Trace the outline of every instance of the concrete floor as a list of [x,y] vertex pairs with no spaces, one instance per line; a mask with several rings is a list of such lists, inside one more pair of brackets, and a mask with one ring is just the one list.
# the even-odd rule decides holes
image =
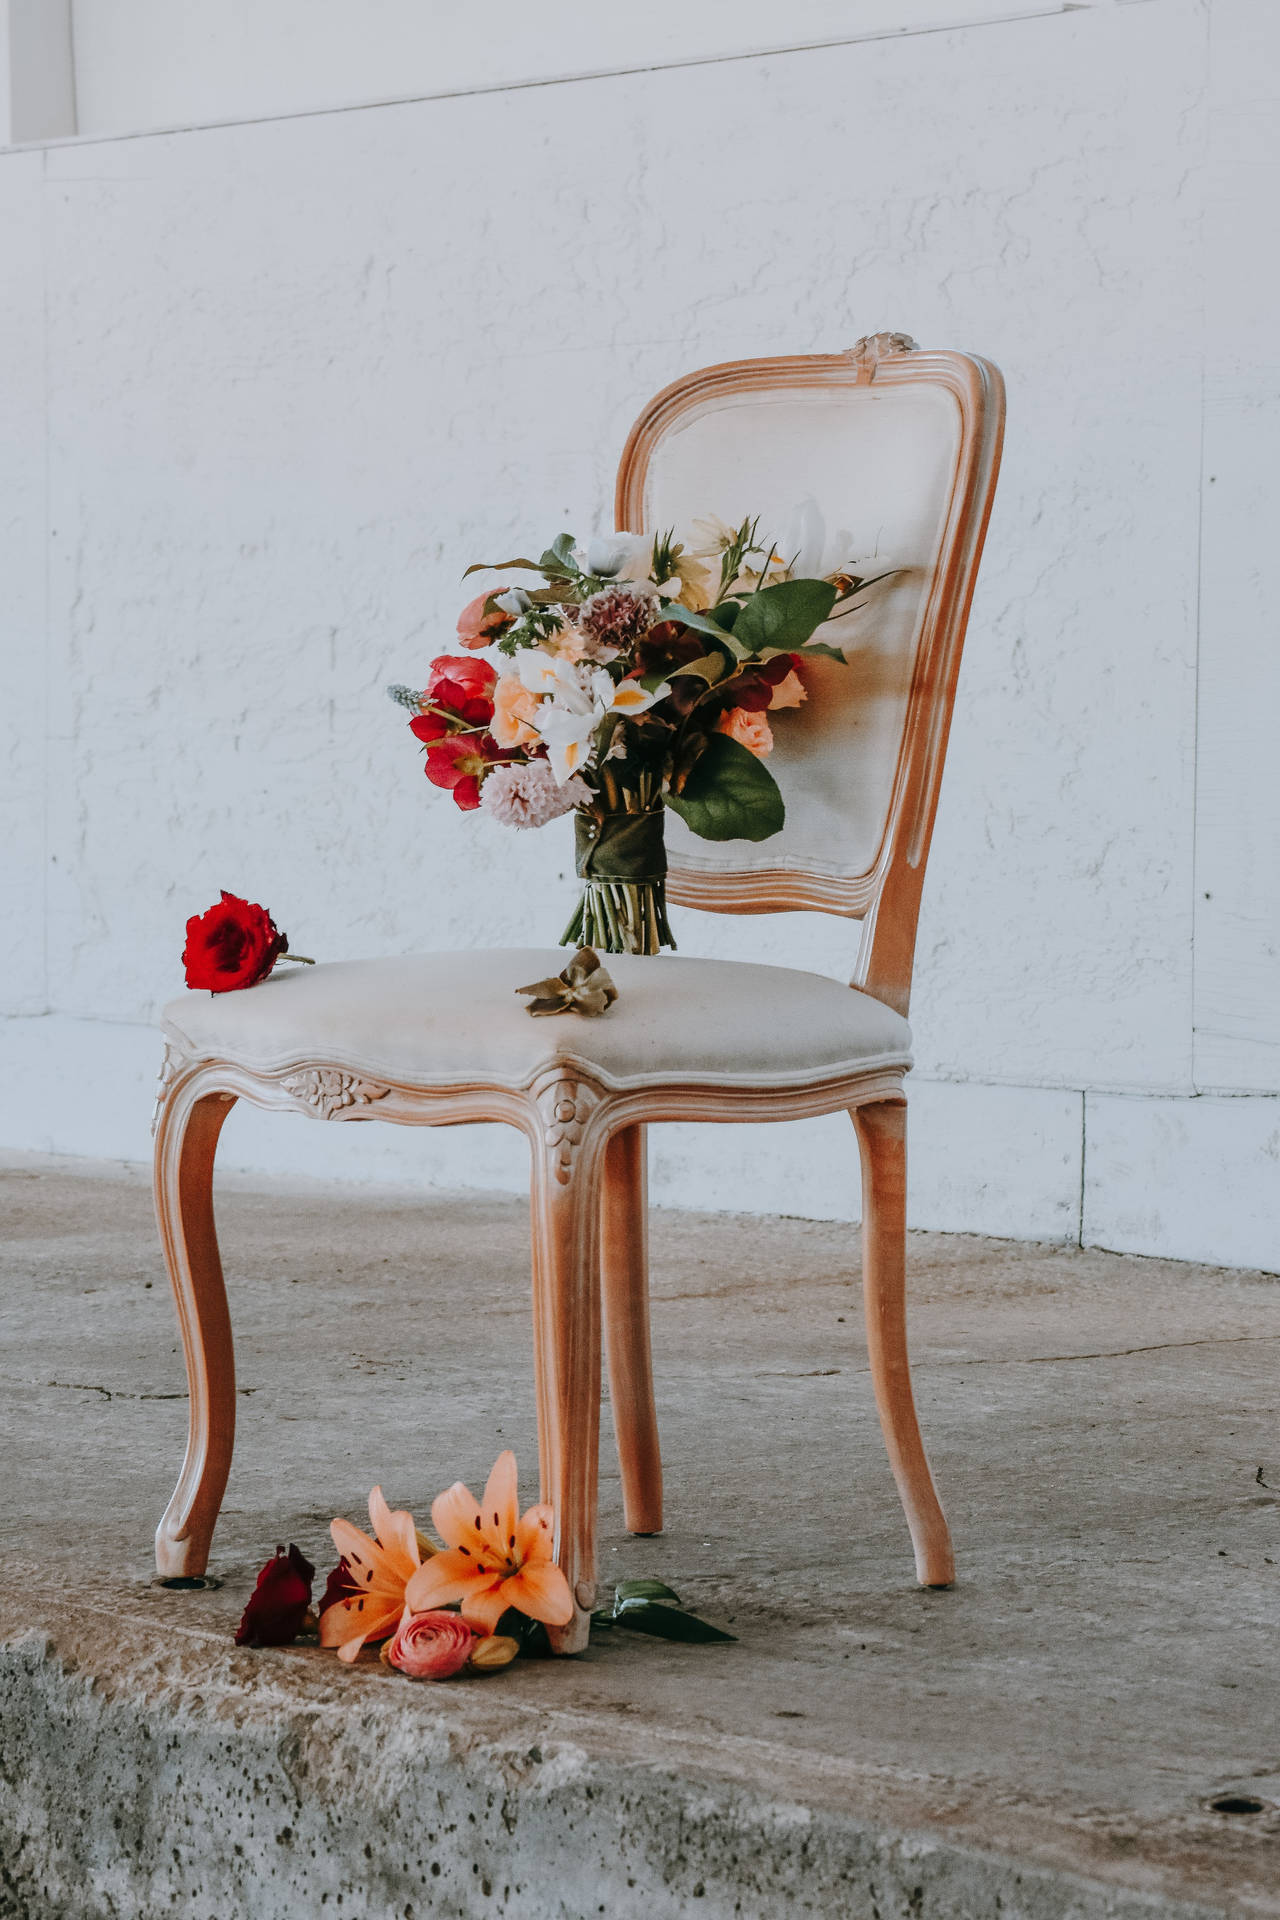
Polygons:
[[[875,1420],[859,1317],[857,1234],[831,1224],[666,1212],[653,1216],[654,1331],[669,1527],[659,1540],[625,1535],[608,1427],[601,1456],[603,1576],[660,1575],[740,1642],[690,1649],[615,1633],[576,1662],[525,1663],[488,1681],[415,1688],[371,1663],[349,1672],[310,1647],[252,1654],[230,1644],[253,1573],[279,1539],[329,1566],[328,1516],[360,1513],[374,1481],[426,1522],[431,1495],[458,1476],[476,1485],[502,1445],[516,1447],[527,1498],[536,1491],[524,1209],[509,1199],[221,1186],[219,1214],[238,1348],[242,1427],[212,1564],[220,1589],[178,1594],[151,1586],[150,1537],[174,1480],[185,1432],[184,1381],[143,1171],[11,1157],[0,1174],[4,1552],[0,1580],[0,1912],[6,1920],[110,1916],[437,1915],[996,1915],[1280,1914],[1280,1426],[1276,1423],[1280,1278],[956,1236],[912,1236],[913,1353],[922,1420],[957,1544],[959,1585],[921,1593]],[[1205,1803],[1228,1789],[1264,1800],[1262,1812],[1224,1816]]]

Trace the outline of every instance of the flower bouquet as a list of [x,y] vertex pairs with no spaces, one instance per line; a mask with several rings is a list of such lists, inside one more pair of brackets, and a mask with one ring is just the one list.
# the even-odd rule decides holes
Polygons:
[[[537,575],[540,584],[489,588],[465,607],[456,630],[464,653],[434,660],[425,690],[392,687],[389,694],[412,711],[411,730],[426,748],[426,775],[466,810],[481,808],[506,825],[531,829],[572,811],[576,816],[576,870],[584,890],[561,943],[649,955],[674,944],[665,906],[664,808],[672,808],[703,839],[762,841],[782,829],[785,811],[779,787],[764,762],[774,745],[768,714],[806,701],[805,663],[818,655],[843,663],[844,652],[813,637],[825,622],[892,569],[881,562],[851,562],[820,578],[805,576],[749,518],[735,529],[718,522],[696,522],[697,544],[686,547],[671,534],[604,536],[579,549],[565,532],[535,561],[522,557],[466,570]],[[477,656],[490,648],[499,664]]]

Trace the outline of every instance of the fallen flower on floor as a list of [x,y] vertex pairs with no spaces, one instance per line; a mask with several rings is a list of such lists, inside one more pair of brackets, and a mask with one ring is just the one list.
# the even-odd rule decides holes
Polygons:
[[235,1644],[251,1647],[281,1646],[291,1644],[302,1629],[310,1602],[315,1569],[293,1544],[287,1550],[281,1545],[259,1573],[254,1591],[247,1604],[235,1635]]
[[477,1637],[458,1613],[437,1610],[415,1613],[406,1609],[394,1636],[384,1644],[380,1658],[414,1680],[444,1680],[459,1672],[470,1660]]
[[319,1633],[321,1647],[336,1647],[340,1659],[350,1664],[367,1641],[384,1639],[395,1632],[405,1608],[406,1586],[421,1568],[421,1540],[410,1513],[390,1510],[379,1487],[374,1487],[368,1499],[372,1538],[341,1517],[332,1520],[330,1531],[345,1566],[350,1587],[346,1597],[332,1601],[320,1614]]
[[548,1625],[566,1625],[573,1617],[573,1600],[566,1577],[552,1558],[554,1519],[552,1507],[538,1504],[519,1517],[517,1467],[513,1451],[502,1452],[488,1479],[482,1505],[460,1481],[434,1501],[432,1519],[447,1550],[432,1557],[411,1576],[404,1596],[411,1611],[419,1612],[458,1602],[464,1616],[486,1634],[493,1634],[503,1614],[511,1608]]

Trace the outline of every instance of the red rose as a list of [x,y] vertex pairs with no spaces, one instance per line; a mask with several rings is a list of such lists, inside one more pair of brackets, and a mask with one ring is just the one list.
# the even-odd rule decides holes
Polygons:
[[426,688],[423,695],[424,702],[443,709],[470,725],[487,725],[493,714],[493,692],[497,679],[496,671],[488,661],[447,655],[438,657],[431,664]]
[[486,604],[497,590],[491,589],[480,594],[463,609],[457,621],[457,637],[460,645],[470,649],[482,648],[513,624],[515,616],[495,607],[486,612]]
[[480,784],[491,766],[513,758],[512,754],[500,749],[489,734],[453,734],[429,746],[426,755],[425,774],[433,784],[452,791],[456,804],[463,810],[474,810],[480,806]]
[[222,890],[220,903],[187,921],[186,942],[182,957],[188,988],[220,992],[250,987],[267,978],[280,955],[288,950],[287,936],[280,934],[267,910]]
[[253,1647],[278,1646],[292,1643],[300,1630],[311,1598],[311,1589],[315,1569],[292,1543],[287,1550],[279,1546],[272,1559],[262,1568],[235,1635],[235,1644]]

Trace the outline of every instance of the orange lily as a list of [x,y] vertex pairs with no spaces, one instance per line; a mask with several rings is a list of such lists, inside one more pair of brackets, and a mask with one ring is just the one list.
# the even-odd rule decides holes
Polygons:
[[491,1636],[503,1614],[511,1607],[549,1625],[565,1625],[573,1618],[573,1601],[564,1572],[552,1560],[554,1516],[551,1506],[537,1504],[519,1518],[516,1458],[508,1449],[500,1455],[488,1479],[481,1504],[460,1481],[433,1502],[432,1515],[435,1528],[448,1550],[434,1555],[413,1574],[404,1593],[407,1606],[417,1613],[460,1601],[463,1617]]
[[319,1638],[321,1647],[337,1647],[339,1659],[351,1663],[367,1641],[380,1641],[396,1631],[404,1610],[406,1587],[420,1566],[419,1540],[411,1513],[389,1509],[379,1486],[368,1497],[372,1539],[340,1516],[331,1522],[330,1533],[358,1591],[328,1606],[319,1618]]

